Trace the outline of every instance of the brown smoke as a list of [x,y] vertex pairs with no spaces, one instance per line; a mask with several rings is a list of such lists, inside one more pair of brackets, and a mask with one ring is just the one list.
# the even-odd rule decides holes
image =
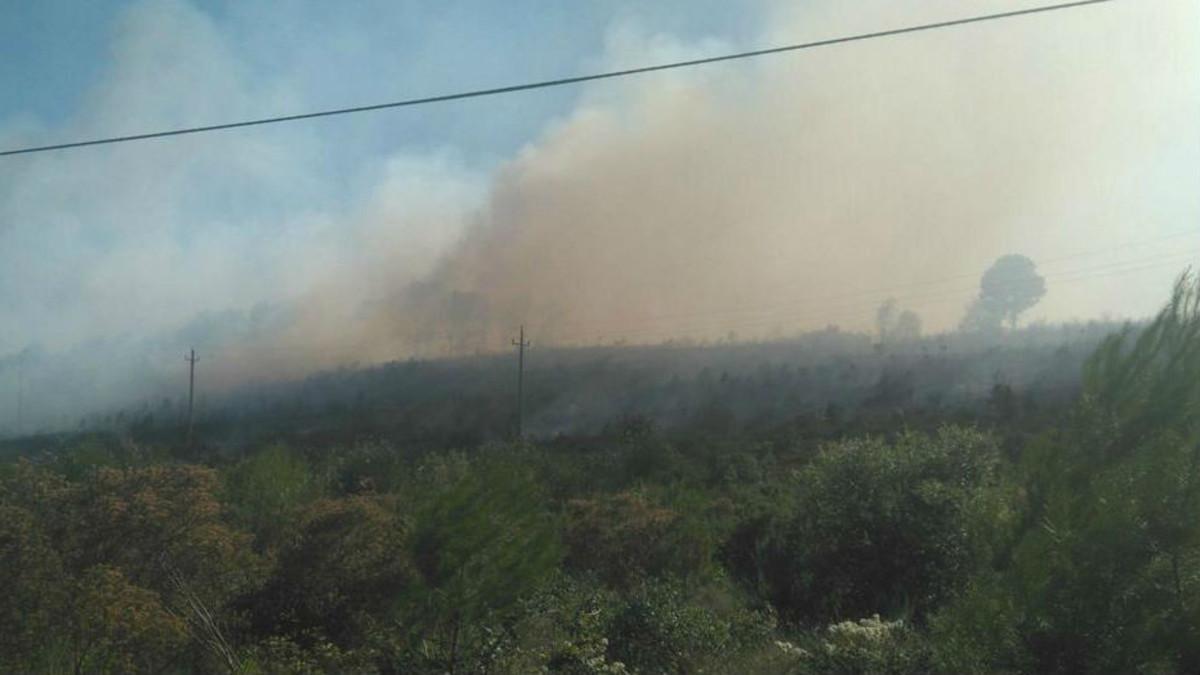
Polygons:
[[[376,251],[362,271],[371,284],[328,283],[310,298],[286,341],[329,362],[502,349],[521,322],[542,345],[604,342],[785,335],[834,323],[853,328],[868,328],[880,301],[891,296],[920,313],[927,329],[954,326],[982,270],[998,255],[1020,250],[1036,260],[1195,226],[1200,204],[1179,181],[1200,157],[1195,121],[1200,108],[1200,87],[1194,81],[1200,12],[1193,2],[1119,3],[1056,15],[855,44],[685,73],[659,74],[590,89],[572,115],[556,124],[499,171],[484,205],[447,209],[446,222],[470,224],[427,274],[409,275],[402,242],[360,244]],[[1052,318],[1150,311],[1179,267],[1166,267],[1155,275],[1056,286],[1054,277],[1040,315]],[[828,2],[822,10],[782,11],[770,37],[777,43],[963,14],[961,3],[935,2],[920,16],[874,1],[876,12],[849,13]],[[884,25],[862,25],[859,15],[877,17]]]

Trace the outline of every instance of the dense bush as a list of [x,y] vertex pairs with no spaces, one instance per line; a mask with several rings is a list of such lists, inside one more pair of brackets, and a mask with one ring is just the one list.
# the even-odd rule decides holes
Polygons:
[[1200,282],[1183,280],[1159,317],[1140,332],[1126,331],[1107,340],[1087,364],[1083,399],[1063,425],[1030,444],[1022,457],[1029,503],[1010,555],[946,612],[941,625],[953,664],[969,663],[971,651],[987,659],[970,665],[982,672],[996,663],[1015,669],[1052,673],[1091,672],[1195,672],[1200,669]]
[[645,584],[634,590],[613,617],[608,636],[609,655],[639,673],[657,673],[702,672],[724,661],[735,659],[742,653],[763,644],[771,634],[773,622],[770,616],[743,609],[728,601],[714,604],[703,593],[676,582],[665,581]]
[[410,590],[417,582],[417,575],[411,555],[411,524],[396,511],[395,499],[357,496],[343,499],[318,501],[300,515],[297,536],[278,552],[276,568],[269,584],[245,603],[256,617],[256,623],[264,633],[278,632],[306,647],[324,639],[342,648],[361,647],[365,637],[372,634],[380,622],[386,621],[398,595]]
[[265,448],[225,471],[225,497],[236,520],[256,535],[256,543],[261,547],[268,547],[284,543],[299,520],[300,513],[304,506],[322,495],[324,487],[305,458],[284,445],[278,444]]
[[866,619],[841,621],[802,637],[797,644],[782,642],[778,645],[791,662],[791,671],[799,675],[855,675],[865,673],[876,675],[906,675],[930,672],[932,667],[928,644],[922,635],[905,624],[902,620],[886,621],[875,615]]
[[669,575],[687,576],[697,573],[706,566],[712,555],[712,546],[705,531],[689,524],[689,518],[672,509],[652,504],[647,496],[634,492],[623,492],[589,499],[572,500],[568,503],[564,536],[568,552],[566,563],[569,569],[595,573],[613,586],[624,587],[639,579]]
[[989,538],[981,511],[992,507],[991,491],[998,489],[998,451],[990,436],[970,429],[945,428],[933,435],[904,433],[892,444],[877,438],[856,439],[827,445],[812,462],[788,478],[786,497],[795,501],[777,520],[757,518],[746,523],[733,537],[735,573],[751,587],[759,589],[787,619],[817,622],[883,611],[921,616],[957,590],[987,555]]
[[1187,282],[1155,322],[1107,340],[1088,362],[1080,400],[1058,407],[998,382],[985,387],[991,402],[973,413],[934,402],[921,409],[923,371],[881,363],[870,378],[881,395],[794,413],[788,423],[753,434],[736,424],[747,415],[745,401],[730,404],[736,415],[711,403],[722,388],[769,400],[772,383],[856,381],[865,377],[851,359],[746,378],[709,371],[695,382],[707,394],[676,417],[694,420],[672,431],[624,411],[602,433],[525,442],[455,445],[369,437],[344,444],[268,433],[248,447],[177,446],[90,435],[0,466],[0,671],[14,672],[183,673],[567,673],[575,675],[650,673],[1200,673],[1200,286]]
[[11,518],[0,532],[0,552],[18,575],[18,592],[0,596],[0,615],[14,623],[3,658],[47,668],[97,672],[154,671],[169,666],[198,666],[223,657],[211,640],[239,623],[230,602],[261,584],[265,565],[250,547],[250,537],[225,523],[216,472],[202,467],[163,465],[122,469],[100,467],[72,482],[52,471],[22,462],[0,482],[0,508]]

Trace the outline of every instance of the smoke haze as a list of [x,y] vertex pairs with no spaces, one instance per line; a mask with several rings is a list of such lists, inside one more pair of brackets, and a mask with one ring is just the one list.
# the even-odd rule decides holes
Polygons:
[[[1097,242],[1160,241],[1158,245],[1126,258],[1164,265],[1146,284],[1131,284],[1108,259],[1070,257],[1046,268],[1054,292],[1039,313],[1050,318],[1148,312],[1194,251],[1195,241],[1163,237],[1194,225],[1197,202],[1179,179],[1196,161],[1197,90],[1186,75],[1200,55],[1185,34],[1195,9],[1164,3],[1101,9],[1091,13],[871,43],[600,88],[499,171],[475,228],[446,257],[407,311],[381,314],[385,335],[404,334],[411,349],[434,342],[421,327],[449,325],[457,338],[475,336],[481,349],[503,345],[515,324],[525,321],[544,340],[592,342],[625,337],[642,341],[681,336],[788,334],[834,322],[863,327],[882,294],[936,280],[908,296],[934,329],[956,323],[981,271],[994,257],[1015,249],[1050,259],[1095,248]],[[767,43],[930,20],[953,13],[948,3],[921,16],[856,3],[853,16],[834,11],[780,12]],[[664,39],[616,33],[608,51],[658,61],[718,52],[720,44],[687,48]],[[1086,285],[1053,284],[1054,274]],[[857,15],[879,18],[867,25],[854,20]],[[630,66],[616,57],[604,66]]]
[[[1200,6],[1186,0],[1127,2],[604,83],[528,104],[539,126],[511,131],[520,142],[479,152],[424,136],[358,162],[352,153],[388,135],[386,116],[342,132],[323,122],[15,158],[0,161],[0,354],[15,355],[31,346],[89,373],[96,389],[81,406],[167,387],[186,345],[201,348],[207,382],[216,388],[350,363],[499,350],[522,322],[540,344],[791,335],[831,324],[866,330],[887,296],[918,312],[928,331],[954,327],[988,263],[1004,253],[1021,252],[1038,262],[1050,291],[1030,318],[1052,320],[1109,315],[1139,317],[1157,308],[1174,276],[1196,256],[1200,201],[1194,180],[1200,161]],[[50,126],[29,115],[0,118],[0,146],[15,147],[54,138],[102,136],[313,108],[314,100],[287,74],[269,79],[212,17],[182,2],[145,2],[126,10],[113,36],[109,68],[69,121]],[[581,71],[626,67],[1011,9],[1005,2],[829,2],[754,4],[757,28],[733,39],[712,31],[680,36],[621,14],[607,19],[600,48],[578,64]],[[495,111],[521,118],[525,97],[466,102],[456,114],[482,120]]]

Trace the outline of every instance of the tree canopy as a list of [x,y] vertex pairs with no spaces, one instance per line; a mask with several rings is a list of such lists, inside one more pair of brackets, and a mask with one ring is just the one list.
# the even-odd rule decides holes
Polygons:
[[1019,253],[999,257],[981,277],[979,294],[968,310],[967,316],[964,320],[964,327],[979,330],[986,330],[1007,323],[1011,330],[1015,328],[1020,315],[1038,303],[1046,292],[1045,279],[1037,273],[1035,262]]

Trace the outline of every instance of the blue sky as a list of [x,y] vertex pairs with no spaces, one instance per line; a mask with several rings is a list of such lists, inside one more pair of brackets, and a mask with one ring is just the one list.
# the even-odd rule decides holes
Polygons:
[[[320,109],[576,74],[597,64],[607,32],[617,25],[635,26],[648,32],[665,32],[687,40],[715,36],[737,44],[758,34],[763,16],[756,2],[732,3],[708,0],[650,3],[622,0],[565,3],[557,0],[482,1],[455,3],[380,0],[343,3],[311,1],[286,3],[194,2],[188,6],[209,20],[229,45],[252,81],[268,84],[283,79],[307,106]],[[0,89],[14,94],[0,98],[0,120],[31,118],[52,128],[79,114],[89,92],[112,66],[114,41],[119,40],[120,22],[132,13],[151,11],[156,2],[47,0],[34,3],[8,3],[0,12]],[[564,111],[578,91],[559,90],[511,99],[379,114],[350,126],[352,131],[389,144],[425,146],[453,143],[472,153],[507,153],[533,136],[549,116]],[[264,100],[262,116],[294,111]],[[345,131],[335,122],[329,122],[330,132]]]
[[103,66],[103,54],[107,47],[112,18],[128,3],[123,1],[73,2],[69,0],[47,0],[43,2],[9,3],[2,10],[0,24],[0,86],[7,94],[0,99],[0,119],[17,115],[32,115],[52,123],[60,122],[73,112],[83,93]]

